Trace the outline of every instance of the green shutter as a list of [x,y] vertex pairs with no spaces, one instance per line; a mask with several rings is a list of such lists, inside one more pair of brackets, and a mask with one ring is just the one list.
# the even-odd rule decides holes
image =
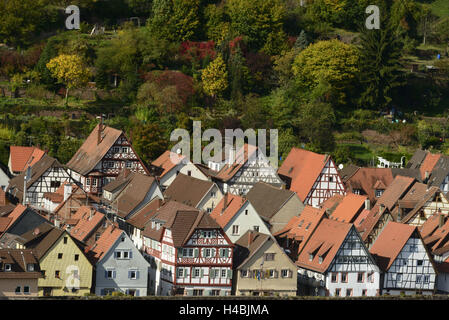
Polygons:
[[198,256],[198,248],[195,248],[194,251],[194,257],[197,258]]
[[228,279],[232,279],[232,270],[227,270],[227,277]]

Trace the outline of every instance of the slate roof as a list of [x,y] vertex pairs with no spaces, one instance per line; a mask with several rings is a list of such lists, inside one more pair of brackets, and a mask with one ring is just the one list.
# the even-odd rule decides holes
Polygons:
[[424,150],[418,149],[417,149],[410,160],[407,163],[406,168],[417,169],[419,169],[422,163],[427,155],[428,152]]
[[428,182],[427,182],[429,186],[433,186],[440,187],[444,180],[449,174],[449,156],[443,155],[441,155],[434,167],[432,171],[429,179]]
[[136,212],[131,218],[127,220],[127,224],[128,223],[140,229],[144,229],[146,224],[148,223],[153,216],[157,213],[159,208],[161,208],[163,204],[163,200],[157,197],[156,197]]
[[276,187],[264,182],[256,182],[251,189],[247,194],[246,197],[251,203],[254,207],[259,215],[267,221],[269,221],[292,197],[296,196],[295,192]]
[[168,199],[183,203],[191,206],[196,207],[200,202],[208,193],[214,185],[213,181],[208,181],[199,179],[186,175],[179,173],[170,185],[164,192],[164,196]]

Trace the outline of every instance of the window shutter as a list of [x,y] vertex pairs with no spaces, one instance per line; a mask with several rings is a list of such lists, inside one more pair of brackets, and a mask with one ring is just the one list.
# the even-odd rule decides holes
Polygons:
[[112,278],[115,279],[116,277],[116,273],[115,269],[112,273]]
[[105,278],[108,278],[108,272],[109,271],[105,270]]
[[227,271],[227,278],[230,279],[232,278],[232,270],[230,269],[228,270]]
[[132,259],[132,251],[129,251],[129,258]]
[[182,252],[183,254],[183,250],[184,249],[180,248],[178,250],[177,248],[178,254],[178,258],[182,258],[183,256]]
[[131,271],[128,271],[128,278],[131,279]]
[[200,270],[200,276],[203,277],[204,275],[204,271],[202,267]]
[[274,272],[274,277],[277,278],[278,278],[278,275],[279,273],[276,269]]
[[184,278],[187,278],[188,277],[188,273],[189,269],[188,268],[184,268],[184,273],[183,271]]
[[225,258],[229,257],[229,250],[230,249],[226,248],[222,250],[224,250],[224,257],[227,257]]
[[140,275],[140,271],[138,269],[136,272],[136,279],[139,279]]
[[198,256],[198,250],[200,249],[196,248],[194,250],[194,257],[197,258]]
[[215,278],[215,269],[210,269],[210,278]]
[[217,249],[213,248],[211,253],[213,258],[214,257],[216,256],[216,250]]

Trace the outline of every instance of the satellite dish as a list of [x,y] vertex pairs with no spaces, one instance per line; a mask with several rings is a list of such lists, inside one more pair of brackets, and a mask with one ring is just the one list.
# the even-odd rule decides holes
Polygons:
[[343,164],[339,164],[338,168],[341,170],[345,167],[344,166]]

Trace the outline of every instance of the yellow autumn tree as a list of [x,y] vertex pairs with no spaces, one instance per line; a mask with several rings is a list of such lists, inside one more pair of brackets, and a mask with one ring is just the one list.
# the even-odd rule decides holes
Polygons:
[[53,77],[66,86],[65,105],[67,107],[68,99],[68,93],[70,89],[80,87],[86,85],[88,81],[90,76],[90,72],[82,58],[77,55],[72,55],[62,54],[50,60],[46,65]]
[[221,55],[220,55],[215,59],[204,69],[203,69],[201,77],[202,77],[203,87],[206,93],[211,96],[215,97],[227,89],[228,85],[228,73],[226,69],[226,65]]
[[339,87],[349,81],[354,79],[359,70],[358,67],[359,55],[357,49],[354,45],[344,43],[336,39],[330,40],[320,41],[309,46],[298,54],[295,58],[292,67],[293,73],[298,81],[309,87],[313,87],[324,81],[334,86]]

